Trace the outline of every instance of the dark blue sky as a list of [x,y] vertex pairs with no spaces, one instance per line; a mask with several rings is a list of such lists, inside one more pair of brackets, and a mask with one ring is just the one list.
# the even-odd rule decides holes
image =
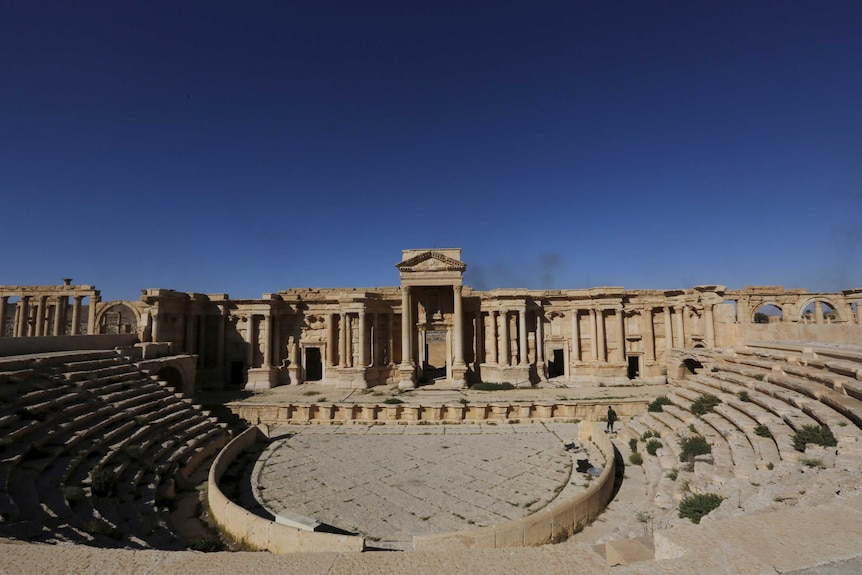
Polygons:
[[400,249],[420,247],[462,247],[469,284],[484,290],[496,287],[569,288],[616,285],[639,290],[720,283],[733,287],[758,284],[833,290],[862,286],[862,3],[856,2],[268,2],[98,2],[66,3],[22,1],[0,4],[0,189],[2,193],[2,284],[57,284],[64,275],[101,288],[105,299],[138,298],[140,288],[157,287],[249,297],[290,287],[396,285]]

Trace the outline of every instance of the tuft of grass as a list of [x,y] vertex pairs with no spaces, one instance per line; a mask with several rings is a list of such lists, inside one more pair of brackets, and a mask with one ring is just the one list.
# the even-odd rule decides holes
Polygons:
[[714,407],[721,403],[721,401],[717,396],[706,393],[701,395],[692,403],[691,410],[696,416],[701,416],[707,413],[714,411]]
[[671,405],[672,403],[667,396],[659,396],[650,403],[647,408],[649,412],[663,412],[663,405]]
[[650,439],[646,444],[646,450],[648,454],[652,455],[656,455],[657,450],[663,445],[660,440],[654,439]]
[[679,509],[679,518],[689,518],[693,523],[698,524],[703,517],[720,506],[724,498],[716,494],[710,493],[694,494],[685,498],[680,502]]
[[770,438],[774,438],[770,430],[766,425],[762,424],[758,424],[754,429],[755,434],[761,437]]
[[774,468],[774,463],[770,461],[771,462],[768,462],[766,466],[767,470],[773,470]]
[[823,469],[824,467],[822,460],[817,458],[802,458],[801,463],[806,466],[812,468],[818,468]]
[[471,390],[486,391],[494,391],[511,390],[515,388],[515,386],[508,382],[503,382],[499,383],[495,382],[480,382],[473,384],[470,388]]
[[643,463],[643,459],[642,455],[638,452],[632,452],[634,453],[630,454],[629,459],[630,463],[634,465],[642,465]]
[[675,468],[668,472],[667,473],[667,477],[672,481],[676,481],[678,477],[678,470]]
[[112,525],[101,519],[94,519],[84,524],[84,530],[92,535],[103,535],[115,540],[118,540],[122,538],[122,532]]
[[65,499],[66,499],[70,506],[74,506],[82,502],[86,499],[86,494],[84,489],[79,486],[63,486],[61,491]]
[[188,542],[189,549],[201,552],[216,552],[225,550],[225,545],[219,537],[215,535],[205,535],[193,539]]
[[833,447],[837,445],[837,440],[832,433],[828,426],[805,425],[794,433],[792,438],[794,447],[797,451],[804,452],[808,443],[828,447]]
[[637,451],[637,446],[638,442],[637,438],[630,438],[629,441],[629,445],[630,451],[634,452]]
[[101,496],[110,496],[115,490],[118,478],[112,469],[99,468],[90,473],[91,489],[94,495]]
[[750,402],[751,400],[749,394],[749,392],[745,390],[740,390],[737,394],[738,399],[743,402]]
[[310,390],[309,391],[305,391],[301,394],[304,396],[311,396],[318,395],[322,392]]
[[393,405],[399,404],[403,404],[405,402],[395,397],[390,397],[385,400],[381,403]]

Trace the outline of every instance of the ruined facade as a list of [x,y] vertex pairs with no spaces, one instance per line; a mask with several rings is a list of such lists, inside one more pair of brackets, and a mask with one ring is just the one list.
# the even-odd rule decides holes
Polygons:
[[141,341],[171,342],[175,352],[198,355],[198,386],[261,388],[312,381],[348,387],[396,384],[405,389],[440,379],[455,387],[478,381],[511,382],[522,386],[553,378],[566,384],[589,380],[613,385],[641,381],[664,382],[667,355],[672,349],[725,347],[750,339],[813,339],[862,343],[862,327],[857,309],[862,289],[825,294],[774,287],[752,287],[735,291],[716,284],[676,290],[628,290],[618,287],[565,290],[499,289],[479,292],[463,284],[464,264],[459,249],[405,250],[398,268],[401,286],[369,289],[288,289],[253,300],[232,299],[226,294],[200,294],[148,288],[138,302],[100,302],[100,293],[91,286],[0,286],[0,336],[27,337],[97,333],[137,333]]

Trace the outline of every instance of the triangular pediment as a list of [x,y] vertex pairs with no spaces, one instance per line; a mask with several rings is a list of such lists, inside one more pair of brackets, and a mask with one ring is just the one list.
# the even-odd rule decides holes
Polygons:
[[466,269],[466,264],[456,259],[447,256],[441,253],[430,250],[414,256],[396,265],[400,272],[452,271],[459,272],[464,272]]

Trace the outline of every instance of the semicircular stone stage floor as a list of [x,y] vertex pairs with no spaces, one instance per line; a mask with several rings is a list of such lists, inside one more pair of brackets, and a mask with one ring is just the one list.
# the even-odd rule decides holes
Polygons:
[[[281,426],[271,431],[274,440],[259,457],[252,476],[261,504],[273,514],[295,513],[339,529],[365,536],[372,545],[376,541],[386,547],[409,548],[413,535],[441,533],[500,523],[532,514],[558,498],[568,498],[585,489],[590,478],[574,471],[574,460],[587,458],[586,451],[566,451],[565,444],[577,443],[577,424],[550,423],[544,424],[474,425]],[[603,461],[590,461],[601,467]]]

